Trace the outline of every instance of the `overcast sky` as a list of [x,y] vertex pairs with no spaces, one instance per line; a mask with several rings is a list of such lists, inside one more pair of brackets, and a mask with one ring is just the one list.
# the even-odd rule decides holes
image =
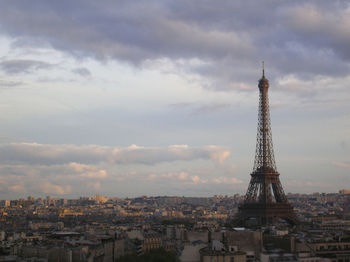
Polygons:
[[261,61],[265,60],[265,73],[271,84],[269,88],[272,129],[276,161],[282,184],[286,192],[334,192],[344,188],[350,189],[350,8],[349,1],[304,1],[250,0],[246,1],[218,0],[137,0],[73,0],[3,0],[0,11],[0,198],[5,199],[33,196],[77,197],[98,194],[110,196],[171,195],[199,196],[245,194],[253,167],[256,136],[258,97],[257,83],[261,75]]

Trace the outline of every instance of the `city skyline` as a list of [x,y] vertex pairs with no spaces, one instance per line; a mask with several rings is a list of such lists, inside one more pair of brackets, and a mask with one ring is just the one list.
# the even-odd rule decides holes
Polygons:
[[98,1],[46,1],[37,0],[29,2],[17,1],[4,1],[0,10],[0,103],[2,107],[0,135],[0,199],[11,199],[32,195],[36,197],[50,195],[64,198],[97,195],[128,197],[151,195],[203,196],[245,194],[253,168],[258,114],[258,81],[261,76],[261,61],[265,60],[265,73],[270,82],[270,100],[272,131],[277,167],[285,193],[337,192],[350,187],[350,108],[349,104],[350,56],[350,4],[336,1],[286,1],[282,3],[274,1],[231,2],[187,1]]

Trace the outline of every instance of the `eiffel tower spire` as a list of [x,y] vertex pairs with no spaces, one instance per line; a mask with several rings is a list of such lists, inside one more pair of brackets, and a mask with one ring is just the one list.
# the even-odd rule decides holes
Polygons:
[[257,217],[261,223],[268,223],[278,217],[286,219],[295,223],[295,215],[291,206],[288,202],[282,187],[277,170],[274,155],[271,129],[268,94],[269,84],[267,77],[265,79],[264,64],[263,62],[262,75],[258,85],[259,91],[259,102],[257,136],[255,159],[250,181],[244,202],[239,208],[241,218],[245,219],[251,217]]
[[256,171],[262,169],[268,169],[272,170],[277,171],[274,156],[272,138],[270,119],[269,106],[268,94],[269,82],[265,77],[264,70],[264,63],[263,65],[263,73],[262,77],[259,81],[259,85],[258,85],[260,93],[259,102],[258,126],[257,131],[257,138],[255,159],[254,166],[253,170]]

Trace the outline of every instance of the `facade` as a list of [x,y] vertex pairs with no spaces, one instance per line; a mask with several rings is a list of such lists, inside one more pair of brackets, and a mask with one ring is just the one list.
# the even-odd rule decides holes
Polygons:
[[316,241],[313,243],[297,243],[296,247],[298,252],[302,251],[306,251],[314,253],[316,256],[320,257],[327,258],[332,262],[350,262],[350,242],[347,241],[343,242],[338,242],[332,241],[328,242],[324,241]]
[[295,254],[285,253],[262,253],[260,258],[260,262],[300,262],[298,258]]
[[262,232],[257,232],[246,230],[241,231],[228,231],[214,232],[208,231],[208,245],[205,247],[199,250],[200,258],[200,262],[253,262],[257,261],[260,256],[260,252],[262,247],[263,242],[262,237]]
[[235,248],[232,247],[230,248],[227,247],[219,241],[217,240],[213,240],[215,241],[210,242],[208,246],[204,248],[200,249],[199,254],[200,252],[200,261],[203,262],[246,262],[246,253],[241,251],[239,251]]
[[145,252],[149,251],[153,249],[157,249],[162,247],[162,240],[160,235],[152,232],[153,233],[145,233],[143,237],[142,249],[144,253]]

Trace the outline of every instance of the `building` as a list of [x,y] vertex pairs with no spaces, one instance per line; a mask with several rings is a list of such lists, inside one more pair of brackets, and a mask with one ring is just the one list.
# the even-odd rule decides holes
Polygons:
[[208,245],[208,246],[203,248],[199,250],[200,256],[200,261],[203,262],[246,262],[246,253],[238,250],[236,247],[228,247],[226,246],[221,242],[217,240],[212,240]]

